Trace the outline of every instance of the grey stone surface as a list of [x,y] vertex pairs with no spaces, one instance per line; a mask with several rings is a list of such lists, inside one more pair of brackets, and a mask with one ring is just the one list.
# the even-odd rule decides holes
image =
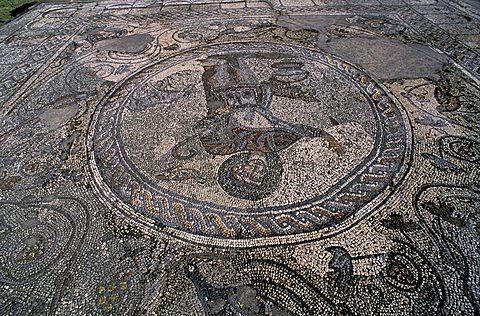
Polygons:
[[324,45],[319,45],[319,47],[330,53],[334,54],[361,66],[367,71],[377,78],[385,80],[392,79],[407,79],[427,77],[435,77],[438,72],[449,63],[448,57],[439,53],[424,45],[411,43],[407,44],[395,39],[384,39],[355,37],[353,38],[344,38],[332,39]]
[[137,34],[133,35],[128,35],[121,38],[115,39],[110,39],[102,40],[96,43],[95,46],[98,50],[102,50],[107,51],[125,53],[140,53],[144,51],[149,43],[153,40],[152,36],[148,34]]
[[3,315],[434,315],[478,315],[480,311],[479,262],[480,156],[480,98],[479,17],[478,6],[472,1],[412,0],[276,1],[129,1],[52,2],[40,4],[0,28],[0,307]]
[[[329,16],[307,15],[281,15],[277,20],[278,24],[295,31],[303,29],[309,29],[317,31],[317,47],[361,66],[376,78],[386,80],[390,79],[434,77],[439,70],[449,62],[448,57],[426,45],[417,43],[409,43],[399,36],[405,32],[404,26],[389,19],[381,18],[367,18],[359,16],[349,16],[339,15]],[[390,35],[390,38],[383,36],[378,36],[379,34]],[[464,29],[457,26],[456,29]]]

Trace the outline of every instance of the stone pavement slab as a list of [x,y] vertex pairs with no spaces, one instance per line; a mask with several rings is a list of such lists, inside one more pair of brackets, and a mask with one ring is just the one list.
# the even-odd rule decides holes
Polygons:
[[4,315],[476,315],[480,313],[480,217],[480,109],[479,6],[473,1],[409,0],[303,0],[245,1],[193,0],[187,1],[109,0],[40,3],[0,28],[0,304]]

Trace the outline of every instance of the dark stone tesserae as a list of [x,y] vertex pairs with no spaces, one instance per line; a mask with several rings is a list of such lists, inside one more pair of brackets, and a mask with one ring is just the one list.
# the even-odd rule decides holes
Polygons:
[[480,3],[458,0],[262,0],[172,0],[116,0],[100,1],[40,2],[0,27],[0,309],[2,315],[229,315],[233,316],[392,315],[480,315]]

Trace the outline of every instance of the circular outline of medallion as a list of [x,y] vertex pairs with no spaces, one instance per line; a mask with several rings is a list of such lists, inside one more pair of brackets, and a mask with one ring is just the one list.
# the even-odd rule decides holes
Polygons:
[[[144,66],[118,83],[99,104],[90,123],[87,142],[89,166],[94,189],[101,200],[113,208],[118,215],[153,233],[163,233],[195,243],[233,247],[247,247],[299,242],[330,237],[347,229],[369,214],[389,197],[407,173],[411,156],[412,137],[410,124],[405,110],[383,87],[358,68],[332,55],[299,46],[277,43],[237,42],[231,43],[206,45],[186,50]],[[155,186],[148,182],[135,165],[127,159],[118,131],[126,101],[140,83],[173,66],[196,59],[202,54],[221,54],[246,51],[251,52],[279,52],[296,56],[303,59],[319,63],[335,71],[355,84],[367,98],[377,123],[377,132],[374,148],[364,160],[322,195],[293,205],[246,211],[195,200]]]

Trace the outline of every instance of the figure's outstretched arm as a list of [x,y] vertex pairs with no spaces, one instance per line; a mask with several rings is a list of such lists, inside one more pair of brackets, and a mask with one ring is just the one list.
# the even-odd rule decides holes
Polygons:
[[255,109],[263,115],[271,122],[275,129],[279,129],[295,135],[299,138],[304,137],[308,137],[313,138],[318,137],[323,139],[327,142],[328,148],[333,150],[338,155],[344,154],[345,150],[342,144],[333,136],[324,130],[320,128],[312,127],[307,125],[301,124],[293,124],[282,120],[278,118],[273,116],[270,111],[263,109]]
[[336,138],[326,131],[322,129],[313,127],[306,125],[298,124],[293,126],[305,137],[318,137],[324,139],[327,143],[328,148],[333,150],[338,155],[344,154],[345,150],[343,146]]

